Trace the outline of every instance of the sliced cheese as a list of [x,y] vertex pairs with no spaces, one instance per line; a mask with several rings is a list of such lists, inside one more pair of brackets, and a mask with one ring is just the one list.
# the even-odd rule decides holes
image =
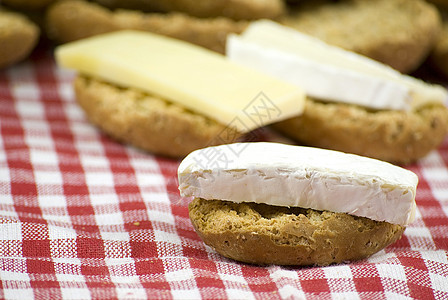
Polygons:
[[310,96],[323,100],[349,103],[375,109],[409,110],[418,108],[429,103],[443,103],[447,98],[447,90],[439,85],[431,85],[410,76],[403,75],[390,67],[361,55],[327,44],[320,40],[274,22],[265,20],[252,23],[241,35],[232,35],[228,37],[227,50],[227,55],[231,60],[241,64],[277,77],[289,82],[303,87]]
[[181,163],[178,169],[179,189],[182,196],[243,202],[265,203],[271,205],[300,207],[346,213],[379,221],[386,221],[394,224],[407,225],[414,219],[416,207],[415,199],[418,177],[412,172],[386,162],[336,151],[274,143],[237,143],[197,150],[188,155]]
[[305,94],[301,88],[253,70],[228,61],[226,57],[203,48],[181,41],[146,32],[132,31],[122,31],[93,37],[63,45],[56,49],[56,58],[59,65],[76,70],[84,74],[97,77],[118,85],[137,88],[170,100],[198,113],[205,115],[225,125],[233,126],[241,132],[246,132],[258,127],[298,115],[303,111]]

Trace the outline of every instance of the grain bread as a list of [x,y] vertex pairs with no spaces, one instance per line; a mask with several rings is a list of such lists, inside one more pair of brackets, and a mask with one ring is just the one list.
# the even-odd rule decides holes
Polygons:
[[112,9],[121,8],[146,11],[174,12],[184,12],[190,15],[202,18],[225,17],[237,20],[248,19],[275,18],[281,15],[285,12],[285,6],[283,0],[198,0],[194,1],[188,0],[154,0],[150,1],[140,0],[93,0],[96,2]]
[[366,56],[389,65],[403,73],[408,73],[416,69],[426,58],[437,39],[441,26],[441,20],[438,10],[432,5],[421,0],[344,0],[342,1],[308,1],[309,5],[300,6],[288,16],[280,20],[282,23],[319,38],[329,43]]
[[400,164],[409,163],[423,157],[438,146],[442,142],[448,131],[448,109],[442,105],[428,105],[411,112],[385,110],[381,111],[372,111],[353,105],[338,103],[326,103],[311,99],[307,99],[304,112],[301,116],[293,118],[274,124],[273,127],[288,136],[302,143],[313,146],[348,152]]
[[45,21],[46,35],[52,40],[54,40],[60,43],[64,43],[104,33],[115,31],[120,29],[115,23],[113,18],[111,12],[98,5],[92,4],[82,1],[60,1],[51,6],[46,12]]
[[237,138],[240,134],[208,118],[191,112],[178,105],[169,102],[163,99],[128,88],[123,88],[107,83],[80,75],[75,79],[74,86],[77,102],[84,110],[89,120],[100,128],[111,137],[121,142],[130,144],[134,146],[153,153],[171,157],[182,157],[194,150],[208,146],[230,142]]
[[404,231],[405,227],[384,222],[380,222],[361,217],[355,217],[347,214],[298,208],[291,208],[252,203],[238,203],[216,200],[207,200],[196,198],[189,204],[189,215],[194,228],[203,241],[223,256],[244,262],[255,264],[304,265],[327,265],[366,258],[398,240]]
[[243,21],[239,22],[224,18],[202,19],[197,18],[181,13],[170,13],[166,14],[152,13],[144,13],[139,11],[125,10],[120,10],[113,12],[99,5],[82,1],[70,0],[56,3],[46,12],[46,30],[49,38],[58,42],[63,43],[80,39],[103,33],[115,31],[122,29],[131,29],[147,31],[187,41],[224,54],[226,36],[230,33],[241,33],[248,24]]
[[39,39],[40,31],[37,26],[23,15],[18,13],[4,11],[0,11],[0,68],[6,67],[25,59],[29,55],[36,45]]

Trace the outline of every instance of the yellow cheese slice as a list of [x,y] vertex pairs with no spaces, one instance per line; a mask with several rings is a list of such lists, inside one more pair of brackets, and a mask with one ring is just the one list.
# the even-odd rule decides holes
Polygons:
[[151,33],[127,30],[102,35],[66,44],[58,47],[55,53],[57,62],[60,66],[76,70],[80,73],[96,77],[121,86],[137,88],[179,104],[191,110],[209,117],[223,124],[234,128],[243,133],[258,127],[299,115],[303,111],[305,95],[301,88],[243,66],[231,62],[224,56],[191,44]]

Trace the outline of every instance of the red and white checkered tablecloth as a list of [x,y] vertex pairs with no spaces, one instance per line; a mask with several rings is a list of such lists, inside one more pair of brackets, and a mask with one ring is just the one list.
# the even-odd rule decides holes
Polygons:
[[420,177],[417,195],[418,212],[416,221],[408,227],[402,239],[367,260],[325,267],[263,267],[239,263],[222,257],[205,245],[196,234],[188,218],[187,200],[180,198],[177,190],[176,173],[179,161],[154,156],[114,142],[87,122],[82,110],[76,104],[71,86],[72,73],[58,69],[53,60],[50,49],[44,48],[35,52],[30,60],[0,72],[0,299],[285,299],[448,299],[448,139],[439,149],[409,168]]

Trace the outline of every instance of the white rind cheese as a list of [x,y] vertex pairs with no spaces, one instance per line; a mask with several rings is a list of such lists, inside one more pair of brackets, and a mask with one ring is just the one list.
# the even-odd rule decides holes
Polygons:
[[209,117],[229,127],[234,127],[242,133],[250,131],[255,128],[296,116],[303,111],[305,96],[303,89],[274,77],[231,62],[224,56],[192,44],[147,32],[131,31],[122,31],[100,35],[59,46],[56,50],[56,60],[60,66],[74,69],[85,75],[93,76],[114,84],[129,88],[137,88],[181,105],[186,108]]
[[323,100],[349,103],[375,109],[406,110],[416,109],[429,103],[443,103],[447,98],[447,90],[441,86],[428,84],[410,76],[403,75],[390,67],[361,55],[329,45],[318,39],[301,33],[295,30],[267,20],[263,20],[252,23],[241,35],[229,35],[227,43],[227,55],[230,60],[277,77],[296,85],[303,87],[308,95]]
[[384,221],[395,224],[406,225],[413,221],[416,208],[415,199],[418,177],[412,172],[386,162],[336,151],[274,143],[236,143],[202,149],[193,152],[182,161],[178,169],[179,189],[182,196],[233,201],[234,202],[250,202],[263,203],[271,205],[300,207],[346,213],[379,221]]

